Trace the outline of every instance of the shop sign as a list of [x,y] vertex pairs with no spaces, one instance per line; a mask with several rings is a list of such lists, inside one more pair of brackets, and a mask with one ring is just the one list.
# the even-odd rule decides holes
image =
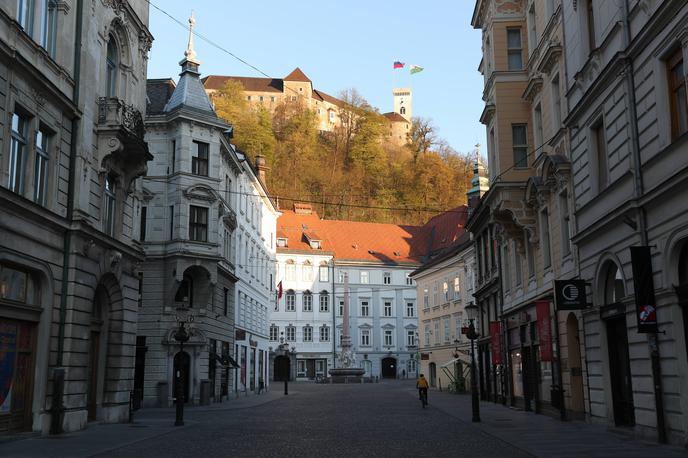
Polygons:
[[540,354],[540,361],[552,361],[553,356],[552,345],[550,307],[550,302],[545,300],[545,301],[535,301],[536,311],[538,335],[539,336]]
[[490,324],[490,332],[491,340],[490,342],[491,346],[492,364],[495,365],[503,364],[502,358],[501,337],[501,322],[497,321],[491,321]]
[[586,295],[586,286],[584,280],[575,280],[555,280],[555,290],[556,306],[557,310],[580,310],[586,308],[587,304]]
[[658,329],[655,297],[653,279],[651,256],[651,251],[649,246],[635,246],[630,248],[636,306],[636,313],[639,333],[657,333]]
[[421,353],[421,360],[429,360],[430,358],[430,357],[429,353]]

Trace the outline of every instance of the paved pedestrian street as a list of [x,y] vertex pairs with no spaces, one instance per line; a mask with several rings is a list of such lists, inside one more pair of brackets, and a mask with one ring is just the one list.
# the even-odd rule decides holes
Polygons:
[[629,439],[600,427],[578,422],[565,422],[488,403],[481,403],[482,423],[471,424],[470,397],[430,390],[428,409],[422,409],[411,381],[358,385],[322,385],[299,383],[289,385],[289,396],[284,396],[280,385],[273,385],[271,391],[262,395],[245,397],[204,408],[188,408],[185,413],[185,427],[174,427],[174,409],[145,409],[136,413],[134,424],[93,424],[84,431],[56,437],[32,437],[0,444],[0,456],[5,457],[204,457],[249,456],[256,457],[431,456],[505,457],[621,457],[686,456],[685,450]]

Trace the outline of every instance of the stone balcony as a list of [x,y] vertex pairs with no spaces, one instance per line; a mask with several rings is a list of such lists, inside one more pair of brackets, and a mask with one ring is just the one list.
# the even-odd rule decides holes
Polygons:
[[98,116],[96,129],[98,137],[98,150],[101,169],[107,173],[113,174],[119,178],[124,189],[129,193],[135,179],[147,174],[147,162],[153,159],[144,140],[144,126],[142,114],[138,109],[117,98],[111,97],[100,97],[98,101]]

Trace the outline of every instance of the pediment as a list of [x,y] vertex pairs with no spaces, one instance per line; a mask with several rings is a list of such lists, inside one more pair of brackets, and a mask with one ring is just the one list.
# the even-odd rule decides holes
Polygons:
[[206,185],[197,184],[199,185],[193,185],[187,188],[183,191],[183,195],[188,199],[205,201],[211,203],[216,201],[219,197],[217,193],[213,189]]

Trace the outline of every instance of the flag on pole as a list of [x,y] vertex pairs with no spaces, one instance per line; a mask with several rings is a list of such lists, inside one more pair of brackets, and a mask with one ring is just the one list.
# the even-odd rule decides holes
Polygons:
[[424,70],[424,68],[417,65],[411,64],[410,67],[410,73],[411,75],[417,73],[418,73]]
[[395,61],[393,65],[393,68],[396,69],[403,68],[405,65],[405,63],[399,61]]
[[277,297],[278,301],[282,297],[283,293],[282,281],[280,281],[277,286]]

